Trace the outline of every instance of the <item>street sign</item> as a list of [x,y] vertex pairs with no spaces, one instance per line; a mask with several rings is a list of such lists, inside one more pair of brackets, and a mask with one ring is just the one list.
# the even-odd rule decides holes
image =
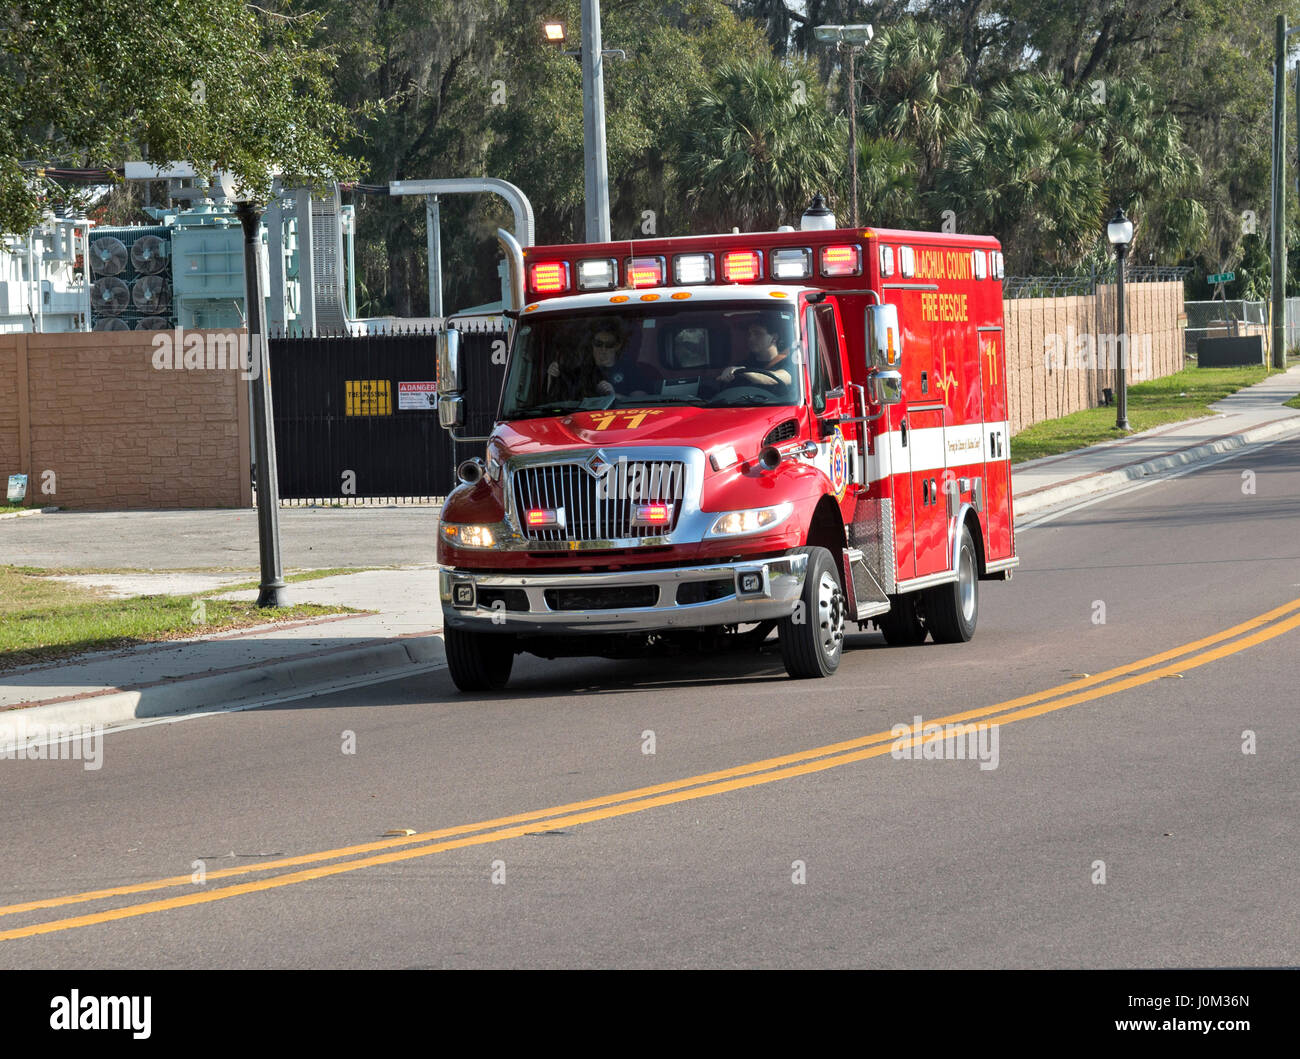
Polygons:
[[1230,272],[1208,275],[1207,282],[1211,284],[1216,284],[1225,283],[1233,281],[1236,273]]

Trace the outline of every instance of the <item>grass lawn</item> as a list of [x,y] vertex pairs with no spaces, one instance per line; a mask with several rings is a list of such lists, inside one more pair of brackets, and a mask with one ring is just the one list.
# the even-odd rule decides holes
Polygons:
[[[1213,414],[1208,405],[1267,377],[1271,371],[1263,366],[1204,368],[1191,367],[1169,376],[1132,385],[1128,389],[1128,419],[1134,432],[1193,418]],[[1070,451],[1126,435],[1115,429],[1116,410],[1114,405],[1082,410],[1063,417],[1034,424],[1012,437],[1010,444],[1012,464]],[[1300,363],[1300,357],[1291,357],[1289,363]]]
[[32,568],[0,567],[0,670],[34,662],[54,660],[89,651],[119,648],[152,641],[175,639],[242,627],[348,612],[350,608],[304,604],[267,611],[259,610],[253,602],[218,601],[197,596],[145,596],[111,599],[92,589],[48,579]]

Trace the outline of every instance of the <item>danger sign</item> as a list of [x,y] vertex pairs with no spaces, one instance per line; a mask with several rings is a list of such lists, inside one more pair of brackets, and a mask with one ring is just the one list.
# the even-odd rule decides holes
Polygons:
[[398,382],[398,410],[426,410],[435,408],[437,403],[437,386],[435,381],[414,381],[410,382]]

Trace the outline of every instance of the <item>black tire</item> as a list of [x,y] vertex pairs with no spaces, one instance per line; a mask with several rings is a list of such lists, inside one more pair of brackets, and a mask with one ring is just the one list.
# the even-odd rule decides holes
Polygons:
[[806,547],[794,550],[791,554],[808,554],[808,564],[800,606],[790,617],[782,619],[778,627],[783,661],[788,675],[798,679],[828,677],[836,671],[842,656],[846,615],[846,603],[839,571],[829,551],[821,547]]
[[928,630],[921,617],[917,592],[891,597],[891,611],[878,616],[873,619],[888,645],[895,646],[917,646],[925,641]]
[[508,682],[514,659],[514,637],[509,634],[488,634],[446,627],[444,631],[445,647],[451,678],[461,692],[475,692],[503,689]]
[[963,524],[958,555],[958,576],[956,581],[927,590],[924,601],[927,627],[936,643],[957,643],[969,641],[974,635],[978,614],[978,563],[974,543],[968,528]]

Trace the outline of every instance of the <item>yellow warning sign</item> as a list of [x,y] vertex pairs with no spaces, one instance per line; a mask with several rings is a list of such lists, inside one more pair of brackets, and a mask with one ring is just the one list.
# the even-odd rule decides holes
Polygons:
[[390,380],[346,380],[346,416],[371,416],[392,415],[391,385]]

